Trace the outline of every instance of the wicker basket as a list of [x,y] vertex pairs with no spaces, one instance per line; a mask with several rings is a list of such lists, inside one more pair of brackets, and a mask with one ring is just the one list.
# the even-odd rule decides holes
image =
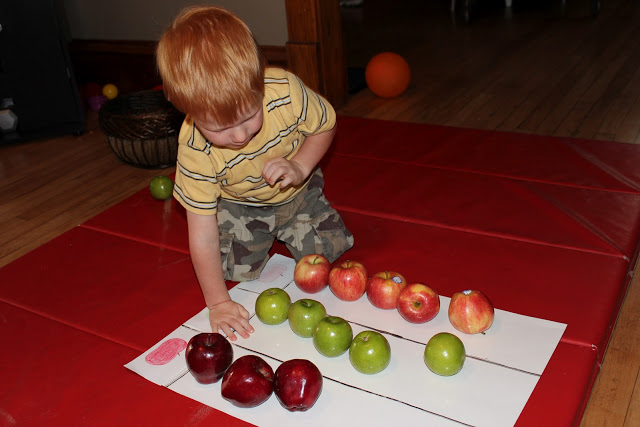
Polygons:
[[185,116],[174,107],[165,97],[161,91],[150,90],[121,95],[107,102],[100,108],[98,116],[99,125],[105,136],[111,148],[118,158],[127,163],[136,166],[146,168],[165,168],[176,164],[179,130]]

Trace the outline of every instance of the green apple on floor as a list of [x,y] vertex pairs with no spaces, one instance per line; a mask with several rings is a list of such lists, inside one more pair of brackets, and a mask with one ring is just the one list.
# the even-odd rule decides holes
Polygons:
[[165,200],[169,199],[172,195],[173,191],[174,183],[168,176],[161,175],[153,178],[150,183],[150,192],[153,198],[160,200]]

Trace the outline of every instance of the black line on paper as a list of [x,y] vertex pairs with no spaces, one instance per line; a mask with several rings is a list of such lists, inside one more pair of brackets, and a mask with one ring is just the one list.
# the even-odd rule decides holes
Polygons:
[[[403,404],[410,407],[439,417],[444,418],[457,423],[464,426],[468,426],[472,427],[472,425],[454,419],[425,409],[407,402],[384,395],[359,387],[355,386],[351,384],[340,381],[330,377],[323,375],[323,379],[324,378],[328,380],[351,388],[357,390],[373,395]],[[239,345],[240,344],[232,343],[236,346],[250,352],[255,353],[270,359],[283,363],[283,361],[265,353],[254,350],[250,348]]]
[[360,391],[364,392],[399,403],[403,404],[410,407],[421,411],[427,413],[449,420],[459,424],[465,426],[473,427],[473,425],[469,424],[463,422],[446,416],[435,412],[433,412],[407,402],[384,395],[373,392],[369,390],[365,389],[346,383],[339,381],[329,377],[323,376],[325,378],[329,380]]
[[[465,357],[489,364],[536,377],[541,377],[541,374],[525,370],[496,362],[468,354]],[[426,343],[409,338],[387,331],[367,325],[356,322],[345,318],[349,323],[360,326],[367,329],[376,331],[389,336],[406,341],[421,345],[426,345]],[[291,281],[281,289],[283,290],[290,286],[295,281]],[[243,288],[239,288],[246,291],[259,294],[259,292]],[[255,313],[250,318],[250,319],[254,317]]]
[[[532,372],[528,371],[511,366],[495,362],[482,358],[467,354],[466,357],[482,362],[493,365],[508,369],[533,376],[539,377],[542,375]],[[400,335],[359,323],[351,321],[348,322],[362,327],[370,330],[374,330],[383,334],[389,335],[402,340],[415,343],[421,345],[426,345],[426,343],[408,338],[404,337]]]

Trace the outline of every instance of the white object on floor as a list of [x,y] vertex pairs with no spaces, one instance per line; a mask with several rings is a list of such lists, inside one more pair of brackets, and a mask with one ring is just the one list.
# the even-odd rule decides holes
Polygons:
[[[381,310],[372,306],[365,296],[354,302],[339,301],[328,288],[316,294],[307,294],[299,290],[293,281],[294,260],[276,254],[268,263],[260,279],[239,284],[230,291],[232,298],[243,305],[252,315],[251,322],[255,330],[250,339],[233,342],[234,359],[246,354],[259,354],[276,370],[280,363],[293,358],[309,359],[318,366],[324,377],[323,392],[314,407],[303,413],[291,413],[282,408],[274,396],[260,406],[250,409],[236,408],[220,396],[220,383],[206,385],[198,384],[188,372],[183,351],[165,365],[147,363],[148,355],[170,340],[188,339],[199,332],[210,332],[207,309],[202,310],[150,349],[125,366],[148,380],[243,420],[261,426],[342,425],[347,421],[360,425],[389,425],[402,420],[402,425],[455,426],[463,424],[478,426],[511,426],[516,422],[564,332],[566,325],[496,309],[494,324],[485,334],[467,335],[456,331],[449,323],[447,313],[449,298],[441,296],[441,309],[436,318],[419,326],[407,322],[394,310]],[[265,325],[253,315],[255,302],[261,291],[277,286],[286,290],[293,301],[306,297],[322,302],[330,315],[343,317],[351,323],[355,335],[362,330],[375,329],[385,334],[392,348],[392,358],[388,367],[378,375],[363,375],[351,366],[347,353],[335,358],[326,358],[316,351],[310,338],[301,338],[292,332],[287,322],[274,326]],[[465,345],[467,356],[463,369],[453,377],[441,377],[431,372],[424,364],[423,353],[427,341],[438,332],[451,332],[458,336]]]

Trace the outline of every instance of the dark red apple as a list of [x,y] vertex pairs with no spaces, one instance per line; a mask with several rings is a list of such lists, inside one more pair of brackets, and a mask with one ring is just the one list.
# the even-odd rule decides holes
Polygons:
[[185,355],[187,365],[191,373],[198,382],[204,384],[209,384],[217,382],[222,377],[233,361],[233,350],[231,345],[227,339],[222,335],[218,333],[200,333],[191,338],[187,346]]
[[273,391],[273,385],[274,373],[270,365],[260,357],[255,355],[246,355],[237,359],[227,370],[222,378],[221,389],[222,397],[236,406],[244,408],[248,408],[255,407],[265,402],[271,395]]
[[323,379],[322,375],[317,367],[311,361],[304,359],[294,359],[284,362],[276,369],[274,383],[274,392],[278,400],[283,407],[291,412],[300,411],[306,411],[314,405],[322,391]]

